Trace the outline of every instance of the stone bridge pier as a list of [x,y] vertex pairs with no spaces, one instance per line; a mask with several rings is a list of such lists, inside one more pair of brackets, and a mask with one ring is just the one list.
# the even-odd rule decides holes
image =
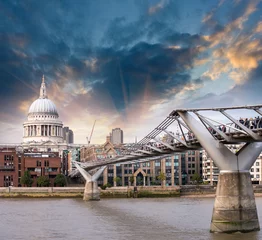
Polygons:
[[[249,170],[261,152],[262,150],[262,143],[256,141],[256,135],[249,134],[254,138],[254,142],[250,143],[247,143],[236,153],[231,152],[225,145],[214,138],[206,128],[204,125],[203,125],[187,112],[180,111],[178,113],[196,137],[200,143],[219,168],[220,172],[213,211],[210,230],[212,232],[221,232],[226,233],[259,231],[260,229],[255,200]],[[246,131],[250,131],[243,126],[239,124],[239,127]]]
[[97,181],[98,179],[101,175],[106,167],[106,166],[101,167],[96,173],[92,175],[90,174],[81,167],[77,164],[79,163],[74,162],[74,163],[76,167],[84,178],[86,180],[84,193],[83,200],[87,201],[92,200],[100,200],[100,190],[99,192]]

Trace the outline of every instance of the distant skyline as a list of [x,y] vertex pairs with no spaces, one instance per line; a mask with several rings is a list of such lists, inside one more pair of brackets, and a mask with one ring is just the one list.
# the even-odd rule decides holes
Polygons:
[[91,143],[104,143],[106,135],[114,128],[119,127],[124,131],[125,142],[134,142],[136,137],[140,140],[167,116],[173,109],[183,107],[214,107],[255,104],[262,104],[262,0],[244,0],[144,0],[80,1],[82,0],[12,1],[0,0],[0,79],[1,83],[0,92],[1,100],[0,123],[0,143],[17,143],[22,141],[23,123],[26,119],[30,104],[38,98],[42,75],[45,75],[48,96],[55,104],[64,126],[69,126],[74,132],[75,143],[86,143],[86,137],[90,135],[94,121],[97,120]]

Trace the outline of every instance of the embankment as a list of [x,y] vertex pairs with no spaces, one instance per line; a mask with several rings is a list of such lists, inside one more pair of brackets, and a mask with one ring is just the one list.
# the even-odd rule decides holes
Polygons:
[[[215,193],[216,189],[214,186],[204,185],[184,185],[182,186],[175,186],[171,187],[169,186],[165,187],[157,186],[136,187],[138,188],[130,187],[116,187],[108,188],[105,190],[101,190],[101,198],[131,198],[135,197],[139,198],[170,197],[215,197]],[[82,198],[84,191],[84,187],[23,187],[0,187],[0,198],[19,197],[44,198],[71,198]],[[262,185],[254,185],[254,190],[255,196],[262,197]]]

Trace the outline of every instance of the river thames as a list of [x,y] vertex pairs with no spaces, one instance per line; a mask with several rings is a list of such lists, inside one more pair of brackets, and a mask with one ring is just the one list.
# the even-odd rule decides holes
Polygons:
[[[242,240],[246,239],[251,240],[257,240],[262,239],[262,232],[249,233],[245,234],[210,234],[209,230],[214,198],[167,198],[163,199],[103,199],[97,202],[85,202],[80,199],[0,199],[0,210],[1,214],[0,225],[0,240],[15,240],[19,239],[34,240],[41,240],[46,239],[59,240],[63,239],[68,240],[89,239],[87,240],[117,239],[122,240],[126,239],[165,240],[169,239],[182,240],[194,239],[199,240],[229,240],[233,239]],[[260,222],[262,222],[262,198],[256,198],[257,205]]]

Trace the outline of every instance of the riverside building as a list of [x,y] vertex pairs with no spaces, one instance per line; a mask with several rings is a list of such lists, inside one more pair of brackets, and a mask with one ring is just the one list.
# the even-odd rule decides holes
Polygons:
[[18,187],[22,186],[21,182],[21,178],[24,174],[25,171],[29,171],[32,178],[33,182],[32,186],[37,186],[37,178],[41,176],[46,176],[50,181],[50,186],[54,186],[54,179],[61,171],[61,161],[58,153],[50,152],[29,152],[18,147],[0,147],[0,187],[7,187],[11,186]]
[[[208,183],[209,184],[213,185],[217,185],[218,181],[219,169],[215,164],[214,162],[209,156],[205,150],[203,150],[203,181]],[[262,153],[261,153],[250,169],[250,175],[252,183],[253,184],[262,184]],[[227,147],[232,151],[235,152],[239,151],[242,146],[243,145],[237,144],[239,145],[231,145]]]
[[[193,183],[193,175],[198,174],[202,177],[202,151],[189,151],[184,153],[175,153],[171,156],[160,160],[141,163],[129,164],[120,164],[110,165],[105,169],[102,177],[98,180],[98,184],[101,185],[109,183],[113,186],[119,185],[124,186],[135,185],[151,186],[149,185],[161,184],[157,177],[160,173],[164,173],[166,177],[164,184],[168,186],[181,185]],[[81,162],[96,161],[100,159],[103,161],[103,159],[113,158],[120,154],[121,145],[114,145],[110,140],[110,136],[108,136],[105,143],[102,145],[94,145],[87,147],[81,148],[80,155]],[[120,177],[120,182],[116,183],[115,179]]]

